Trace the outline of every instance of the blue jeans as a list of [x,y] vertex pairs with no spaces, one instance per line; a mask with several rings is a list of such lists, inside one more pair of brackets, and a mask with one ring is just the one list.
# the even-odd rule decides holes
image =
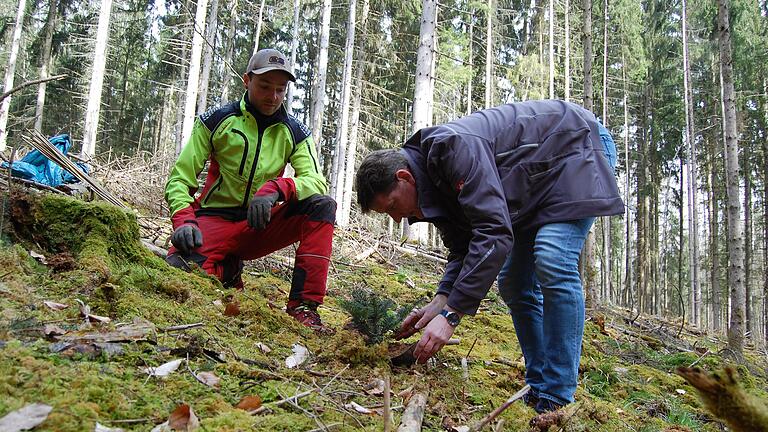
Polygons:
[[605,149],[605,154],[609,164],[614,170],[616,166],[617,156],[617,151],[615,143],[612,137],[609,132],[602,124],[598,124],[598,129],[600,137]]
[[525,359],[526,371],[526,381],[538,397],[551,400],[562,405],[572,402],[577,384],[585,315],[584,300],[578,266],[578,257],[595,218],[591,217],[574,221],[547,224],[532,232],[515,232],[515,243],[498,276],[498,283],[500,294],[508,306]]

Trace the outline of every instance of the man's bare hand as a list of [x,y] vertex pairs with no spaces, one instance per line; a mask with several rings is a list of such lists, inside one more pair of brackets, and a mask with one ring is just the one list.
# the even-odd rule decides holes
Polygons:
[[447,297],[444,295],[437,295],[429,304],[422,308],[414,308],[403,321],[399,330],[395,335],[395,339],[403,339],[409,337],[428,325],[436,315],[438,315],[447,302]]
[[454,332],[455,328],[449,324],[443,315],[436,316],[428,323],[420,340],[417,344],[414,352],[414,356],[418,363],[424,363],[446,345]]

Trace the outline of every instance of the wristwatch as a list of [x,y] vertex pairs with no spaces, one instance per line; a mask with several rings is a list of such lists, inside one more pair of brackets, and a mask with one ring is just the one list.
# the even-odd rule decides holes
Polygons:
[[449,325],[453,327],[457,327],[459,325],[461,318],[458,313],[449,311],[448,311],[444,309],[440,311],[440,315],[444,316],[446,319]]

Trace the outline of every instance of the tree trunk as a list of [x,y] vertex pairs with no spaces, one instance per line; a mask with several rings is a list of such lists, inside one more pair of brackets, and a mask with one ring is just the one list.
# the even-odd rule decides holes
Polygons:
[[[710,216],[710,255],[712,262],[712,267],[710,277],[710,286],[712,301],[712,327],[715,332],[721,331],[722,296],[720,290],[719,268],[720,260],[718,244],[719,238],[719,214],[718,195],[716,191],[716,178],[714,157],[710,155],[709,186],[709,191],[710,195],[708,201]],[[713,141],[713,150],[710,154],[714,155],[717,151],[716,145]]]
[[[764,218],[768,218],[768,140],[763,139],[762,143],[764,160],[763,161],[763,202]],[[764,346],[768,347],[768,271],[764,271],[763,278],[763,317],[764,327],[763,331],[764,341]],[[768,223],[763,223],[763,230],[764,247],[763,252],[764,261],[768,261]],[[768,126],[768,101],[764,100],[763,104],[764,116],[763,130]],[[763,92],[768,95],[768,80],[763,74]],[[765,266],[768,267],[768,262]]]
[[[625,280],[625,292],[630,294],[632,287],[632,265],[631,210],[631,195],[630,188],[631,170],[632,166],[629,157],[629,123],[627,79],[626,74],[626,68],[622,66],[622,78],[624,90],[623,102],[624,112],[624,151],[626,168],[625,179],[625,241],[625,271],[626,275]],[[622,52],[622,64],[625,65],[625,58]]]
[[549,49],[548,53],[549,67],[549,99],[555,99],[554,83],[555,79],[555,70],[554,47],[554,23],[555,19],[554,10],[554,0],[549,0]]
[[341,204],[343,210],[340,224],[346,226],[349,222],[351,210],[351,203],[353,192],[353,184],[358,141],[358,135],[360,119],[361,103],[365,73],[365,66],[366,62],[365,51],[365,44],[368,35],[367,28],[367,20],[369,12],[369,0],[363,0],[361,19],[360,25],[362,32],[361,38],[359,38],[359,47],[356,52],[357,58],[357,64],[354,93],[354,97],[350,122],[350,136],[347,153],[347,158],[345,166],[345,182],[343,190],[343,200]]
[[262,28],[263,14],[265,6],[265,0],[261,0],[257,17],[256,28],[254,39],[254,46],[253,53],[255,54],[259,49],[261,29]]
[[[336,135],[336,150],[334,156],[334,169],[332,174],[331,195],[335,199],[337,203],[343,203],[344,190],[346,169],[345,169],[349,127],[349,109],[352,87],[352,72],[355,38],[356,12],[356,0],[349,0],[349,12],[347,24],[347,34],[345,46],[345,56],[343,73],[342,78],[340,104],[340,117]],[[336,212],[336,221],[342,221],[343,205],[337,205]]]
[[[603,236],[603,245],[601,283],[603,293],[611,292],[610,279],[611,270],[610,266],[611,262],[611,246],[610,242],[611,222],[610,217],[602,217],[601,220]],[[608,55],[608,34],[607,30],[608,26],[608,5],[607,0],[605,0],[604,43],[603,71],[602,78],[603,82],[602,95],[602,121],[604,126],[608,129],[608,69],[607,65]]]
[[685,143],[687,151],[689,171],[688,192],[688,214],[689,244],[690,251],[689,256],[691,290],[693,297],[693,301],[691,305],[691,320],[696,326],[701,326],[701,285],[699,280],[700,268],[698,226],[699,222],[698,218],[697,181],[697,167],[695,141],[695,127],[693,111],[693,104],[687,31],[687,0],[682,0],[682,30],[683,52],[684,86],[684,99],[686,126],[685,137]]
[[[293,19],[291,41],[291,67],[295,68],[298,51],[299,37],[299,29],[300,23],[299,19],[300,11],[300,0],[294,0],[293,5]],[[295,85],[290,85],[288,89],[286,100],[287,110],[289,114],[293,114],[293,104],[295,89]]]
[[472,113],[472,93],[473,87],[474,65],[473,37],[474,25],[474,9],[470,10],[469,22],[469,36],[468,49],[469,51],[468,56],[468,60],[470,71],[470,76],[468,80],[467,88],[466,111],[467,116]]
[[[585,303],[587,310],[594,310],[598,305],[595,276],[597,272],[595,265],[596,242],[594,230],[593,226],[589,232],[580,259],[580,270],[585,292]],[[591,22],[592,0],[585,0],[583,4],[584,10],[584,24],[583,33],[584,55],[584,106],[588,111],[593,111],[592,82],[592,49]]]
[[592,0],[583,0],[583,34],[582,39],[584,55],[583,61],[584,63],[584,88],[583,105],[588,111],[593,111],[593,95],[592,72],[593,47],[592,44]]
[[192,40],[190,63],[188,75],[187,88],[185,97],[184,114],[184,118],[182,130],[182,146],[186,145],[186,143],[191,135],[192,130],[196,113],[196,107],[199,78],[200,78],[200,67],[202,50],[205,28],[207,5],[207,0],[198,0],[196,11]]
[[[42,58],[40,68],[40,79],[48,78],[50,74],[49,70],[51,61],[51,55],[53,35],[57,17],[57,0],[49,0],[49,7],[47,16],[43,46],[42,51]],[[42,130],[42,126],[46,92],[47,82],[43,82],[38,87],[37,103],[36,104],[34,129],[40,133]]]
[[[422,12],[416,70],[413,109],[412,126],[411,130],[413,133],[432,124],[432,120],[429,115],[433,96],[431,77],[434,59],[433,47],[435,46],[437,18],[437,0],[422,0]],[[417,241],[422,244],[428,244],[428,229],[423,228],[426,224],[408,227],[408,238],[412,241]]]
[[745,304],[745,296],[743,234],[744,228],[741,216],[738,149],[735,100],[729,16],[729,0],[718,0],[718,37],[720,50],[721,82],[725,139],[727,199],[728,203],[728,233],[729,255],[728,285],[731,293],[731,314],[728,333],[728,345],[738,356],[742,355],[744,342]]
[[[234,38],[226,38],[227,42],[227,47],[225,52],[225,56],[222,67],[223,67],[222,80],[223,78],[221,103],[226,104],[229,100],[229,90],[232,79],[231,73],[234,73],[230,69],[232,68],[231,63],[233,57],[234,47]],[[232,4],[230,6],[230,19],[228,29],[229,33],[235,33],[237,26],[237,18],[238,0],[232,0]],[[233,74],[239,78],[239,74]],[[291,86],[289,86],[289,93],[291,90]]]
[[325,105],[325,93],[328,59],[328,54],[332,0],[323,0],[323,4],[320,35],[320,43],[316,67],[316,77],[315,84],[312,95],[312,106],[311,110],[312,136],[315,141],[318,155],[322,154],[322,137],[323,121]]
[[[214,54],[213,54],[217,47],[216,38],[218,31],[218,8],[219,0],[211,0],[211,5],[205,32],[206,36],[203,42],[203,49],[202,72],[200,78],[198,99],[197,102],[197,110],[196,114],[201,114],[206,110],[208,89],[210,78]],[[226,101],[221,101],[222,105]]]
[[[14,81],[16,62],[21,43],[22,28],[26,5],[26,0],[20,0],[18,7],[15,25],[11,43],[11,48],[5,75],[5,81],[4,92],[9,92],[14,86]],[[0,152],[5,151],[7,136],[7,129],[11,99],[10,95],[2,101],[0,108]]]
[[744,183],[745,187],[744,198],[744,245],[745,249],[744,264],[745,298],[745,333],[752,334],[753,328],[752,324],[751,289],[751,261],[752,257],[751,252],[752,248],[751,229],[751,211],[752,201],[751,197],[752,191],[750,165],[750,149],[751,143],[746,143],[743,149],[744,155],[743,163],[744,167]]
[[109,24],[111,13],[112,0],[102,0],[95,46],[87,108],[84,129],[84,134],[82,146],[82,154],[89,158],[95,155],[96,142],[100,113],[102,89],[105,69],[107,57],[106,53],[108,44],[109,28]]
[[565,0],[564,10],[565,42],[564,55],[565,53],[564,72],[564,87],[565,95],[564,97],[566,101],[570,101],[570,88],[571,84],[570,69],[570,21],[569,23],[570,5],[569,0]]
[[492,23],[494,14],[493,11],[493,0],[488,0],[488,8],[486,20],[487,21],[486,32],[486,56],[485,79],[485,109],[490,108],[493,104],[493,79],[492,74],[493,54]]

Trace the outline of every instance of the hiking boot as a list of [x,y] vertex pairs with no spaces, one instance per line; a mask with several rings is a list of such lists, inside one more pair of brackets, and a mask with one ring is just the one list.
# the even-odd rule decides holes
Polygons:
[[548,399],[540,398],[536,404],[534,410],[539,414],[543,414],[549,412],[556,411],[564,406],[553,401]]
[[295,307],[286,307],[286,313],[303,325],[313,329],[316,333],[326,335],[331,335],[336,332],[332,329],[324,325],[317,310],[318,304],[314,302],[302,302],[302,303]]
[[528,406],[532,408],[535,408],[539,401],[539,398],[537,394],[533,393],[533,391],[529,391],[529,392],[525,394],[522,398],[522,401]]

